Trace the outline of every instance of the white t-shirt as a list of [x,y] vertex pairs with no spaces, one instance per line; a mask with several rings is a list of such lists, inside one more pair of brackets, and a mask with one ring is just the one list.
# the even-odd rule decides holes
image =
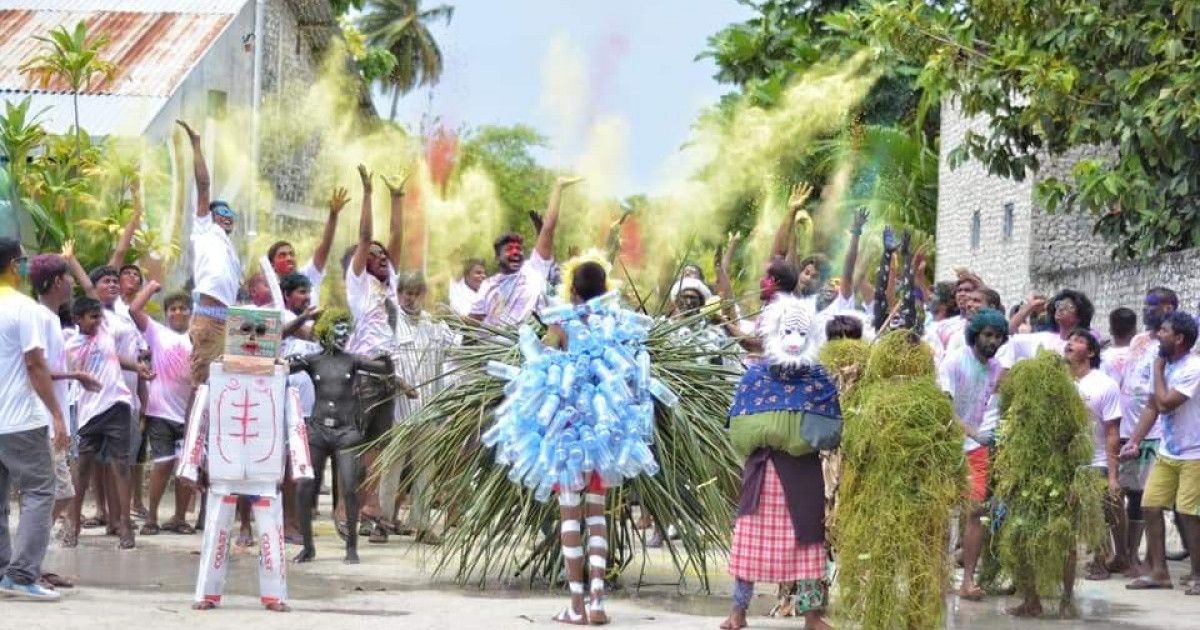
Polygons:
[[69,335],[66,341],[66,349],[71,370],[86,372],[100,381],[101,387],[100,392],[90,392],[82,390],[78,400],[78,418],[80,427],[118,403],[132,404],[132,395],[123,378],[114,341],[102,325],[95,335],[89,337],[78,333]]
[[213,221],[211,212],[201,217],[196,215],[192,228],[191,239],[193,259],[192,269],[194,284],[193,298],[197,298],[202,294],[213,298],[227,306],[235,305],[242,272],[242,265],[235,248],[227,233]]
[[1123,383],[1128,367],[1128,362],[1131,355],[1131,346],[1117,347],[1110,346],[1101,350],[1101,363],[1100,370],[1117,382],[1119,386]]
[[190,361],[192,346],[189,335],[179,333],[151,318],[143,334],[150,350],[150,363],[156,377],[148,383],[145,415],[182,424],[186,421],[188,401],[191,393],[190,372]]
[[[983,433],[995,432],[999,419],[999,397],[996,392],[1001,367],[994,357],[985,365],[978,360],[970,347],[964,347],[945,357],[938,370],[939,387],[952,398],[955,415],[966,425]],[[973,439],[965,436],[963,445],[964,451],[974,451],[982,446]]]
[[516,273],[508,274],[496,274],[486,279],[478,291],[479,299],[471,310],[471,315],[482,315],[484,324],[494,326],[515,326],[521,324],[537,310],[544,306],[544,296],[553,267],[553,259],[542,258],[535,250]]
[[[123,361],[130,362],[136,362],[143,351],[147,349],[146,342],[130,316],[127,307],[124,316],[119,313],[114,305],[114,309],[104,309],[101,327],[105,329],[112,338],[117,350],[118,357]],[[132,404],[135,415],[139,412],[140,401],[137,395],[139,375],[136,371],[122,369],[122,375],[127,387],[133,395],[133,400]]]
[[[310,307],[319,307],[320,303],[320,288],[326,273],[317,269],[313,260],[311,258],[305,265],[297,269],[296,272],[306,277],[311,284],[310,299],[309,303]],[[278,288],[280,279],[277,275],[271,275],[270,280]]]
[[[297,388],[299,395],[303,416],[307,418],[311,416],[315,398],[315,392],[314,385],[308,373],[303,371],[290,374],[288,378],[288,386]],[[318,343],[295,337],[287,337],[282,340],[281,349],[281,356],[285,358],[296,356],[304,356],[320,352],[321,348]],[[282,313],[282,324],[286,326],[299,317],[291,311],[285,310]],[[305,325],[311,327],[311,323]]]
[[1082,378],[1076,380],[1076,387],[1087,409],[1093,425],[1093,457],[1090,465],[1101,467],[1108,465],[1106,445],[1105,428],[1108,423],[1119,423],[1122,416],[1119,387],[1116,381],[1100,370],[1092,369]]
[[1044,331],[1043,332],[1025,333],[1012,335],[997,353],[996,358],[1004,369],[1010,369],[1019,361],[1032,358],[1037,354],[1039,350],[1044,348],[1060,355],[1064,354],[1066,343],[1056,332]]
[[[43,325],[43,337],[46,343],[44,355],[49,371],[52,375],[67,373],[69,370],[65,348],[65,340],[60,318],[57,313],[44,306],[37,310]],[[70,397],[69,385],[71,381],[62,379],[52,381],[61,416],[65,422],[69,419]],[[54,436],[54,425],[49,420],[51,416],[39,399],[40,410],[45,413],[51,436]]]
[[473,308],[480,299],[480,293],[471,289],[461,278],[451,284],[449,290],[449,303],[452,310],[461,317],[466,317],[470,315]]
[[1200,460],[1200,396],[1200,357],[1190,353],[1183,358],[1166,366],[1164,373],[1168,390],[1182,393],[1188,400],[1171,412],[1161,414],[1159,422],[1163,427],[1162,432],[1163,436],[1160,446],[1160,455],[1174,459],[1191,460]]
[[31,386],[25,364],[25,353],[37,349],[46,350],[45,326],[39,312],[45,309],[28,297],[11,288],[1,287],[0,292],[0,434],[8,434],[35,429],[48,425],[46,411]]
[[394,270],[389,267],[389,277],[386,286],[364,268],[362,272],[356,276],[351,268],[346,275],[346,287],[348,306],[354,321],[354,330],[347,346],[347,351],[370,358],[386,353],[390,354],[395,347],[395,338],[394,325],[399,312],[399,307],[396,300],[396,275]]
[[926,331],[925,340],[933,350],[935,366],[940,365],[945,357],[951,352],[966,347],[965,338],[965,331],[968,321],[961,316],[956,315],[937,322]]
[[[1131,436],[1139,421],[1141,415],[1153,394],[1153,377],[1155,360],[1158,356],[1159,343],[1154,333],[1144,332],[1135,336],[1130,345],[1130,354],[1127,360],[1125,378],[1121,383],[1123,416],[1120,436],[1127,438]],[[1162,439],[1162,423],[1161,415],[1147,434],[1146,439]]]

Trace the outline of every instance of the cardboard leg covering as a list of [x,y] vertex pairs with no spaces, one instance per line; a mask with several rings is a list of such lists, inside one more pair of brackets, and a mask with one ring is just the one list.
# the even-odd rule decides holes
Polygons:
[[224,583],[230,557],[229,550],[232,532],[233,517],[236,511],[237,495],[221,494],[209,490],[207,497],[207,510],[195,597],[196,602],[207,601],[220,605]]
[[259,573],[260,591],[260,601],[265,605],[287,602],[286,568],[281,497],[269,497],[261,496],[254,499],[252,505],[255,528],[260,547]]

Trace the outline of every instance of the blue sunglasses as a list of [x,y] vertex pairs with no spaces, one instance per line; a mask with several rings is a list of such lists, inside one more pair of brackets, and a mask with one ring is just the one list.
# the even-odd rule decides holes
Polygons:
[[216,204],[211,208],[212,213],[224,218],[232,219],[236,219],[236,214],[228,205],[222,204]]

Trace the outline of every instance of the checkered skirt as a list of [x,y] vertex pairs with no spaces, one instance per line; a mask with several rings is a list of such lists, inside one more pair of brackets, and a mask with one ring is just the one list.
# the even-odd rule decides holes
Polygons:
[[746,581],[767,583],[800,580],[819,580],[825,577],[826,555],[823,543],[797,544],[793,525],[782,486],[773,464],[768,461],[763,481],[756,514],[741,516],[736,519],[729,564],[729,574]]

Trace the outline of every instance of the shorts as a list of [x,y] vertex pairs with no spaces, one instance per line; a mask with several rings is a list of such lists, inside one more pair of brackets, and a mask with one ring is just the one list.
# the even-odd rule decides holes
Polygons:
[[968,468],[968,477],[969,487],[966,495],[969,500],[976,503],[982,503],[987,500],[988,490],[988,480],[990,468],[990,454],[988,448],[980,447],[966,453]]
[[[1143,440],[1140,445],[1138,455],[1135,459],[1122,461],[1119,465],[1118,477],[1122,490],[1139,492],[1144,489],[1151,469],[1157,457],[1157,452],[1160,440]],[[1123,445],[1128,440],[1121,440]]]
[[145,463],[145,453],[142,418],[136,411],[131,409],[130,436],[130,445],[129,460],[131,464]]
[[78,431],[80,455],[93,454],[102,462],[124,460],[127,464],[131,440],[131,409],[127,403],[117,403],[87,421]]
[[210,364],[223,354],[225,339],[225,323],[212,317],[198,314],[193,314],[188,332],[193,346],[190,366],[192,388],[208,382]]
[[69,460],[70,456],[69,449],[60,451],[51,447],[52,461],[54,469],[54,497],[56,501],[61,500],[70,499],[74,497],[76,493],[71,473]]
[[1142,500],[1142,508],[1151,508],[1172,509],[1181,514],[1195,516],[1200,516],[1200,460],[1181,460],[1159,455],[1154,463],[1147,480]]
[[149,446],[149,450],[154,463],[164,463],[176,459],[181,452],[186,429],[184,424],[156,417],[147,417],[145,440]]

